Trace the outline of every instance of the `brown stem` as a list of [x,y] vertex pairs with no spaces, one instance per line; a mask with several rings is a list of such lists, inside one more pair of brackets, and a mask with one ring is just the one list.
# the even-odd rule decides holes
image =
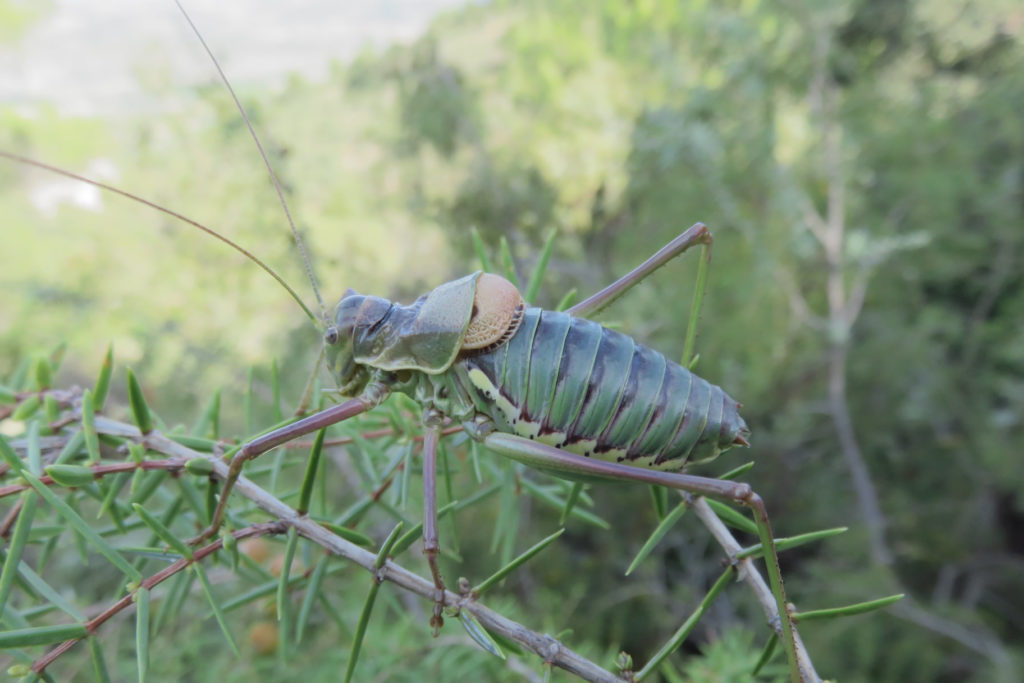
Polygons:
[[[4,538],[8,537],[18,517],[23,506],[23,500],[19,499],[0,523],[0,537]],[[27,488],[27,485],[26,485],[21,488]]]
[[[100,478],[110,474],[133,471],[137,469],[148,470],[165,470],[171,472],[181,471],[184,467],[185,461],[178,459],[170,459],[166,460],[143,460],[139,462],[127,462],[96,465],[90,467],[95,478]],[[14,484],[0,487],[0,498],[31,488],[28,484]],[[51,475],[43,475],[38,478],[42,484],[49,486],[55,483]],[[0,536],[4,528],[0,524]]]

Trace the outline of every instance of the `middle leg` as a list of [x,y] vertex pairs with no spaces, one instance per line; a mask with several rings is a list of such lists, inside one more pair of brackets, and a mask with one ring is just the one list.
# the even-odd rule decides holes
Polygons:
[[424,412],[423,422],[425,430],[422,465],[424,508],[423,530],[424,546],[423,551],[427,558],[436,589],[434,609],[430,622],[436,636],[443,625],[443,614],[445,587],[438,565],[439,546],[436,471],[437,449],[441,432],[442,416],[435,411],[429,409]]

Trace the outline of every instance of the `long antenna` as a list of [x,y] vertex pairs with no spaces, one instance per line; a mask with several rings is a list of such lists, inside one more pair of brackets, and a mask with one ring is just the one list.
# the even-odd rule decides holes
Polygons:
[[280,184],[262,144],[250,121],[246,111],[212,51],[184,8],[179,0],[174,0],[176,4],[211,60],[237,107],[259,151],[278,196],[284,212],[303,260],[307,276],[311,284],[320,308],[323,320],[328,321],[326,308],[318,287],[304,243],[294,222]]
[[313,322],[319,324],[319,319],[305,304],[297,293],[271,267],[233,240],[182,214],[127,191],[118,188],[31,158],[0,150],[0,157],[46,170],[109,191],[150,207],[191,225],[219,240],[251,260],[281,284]]

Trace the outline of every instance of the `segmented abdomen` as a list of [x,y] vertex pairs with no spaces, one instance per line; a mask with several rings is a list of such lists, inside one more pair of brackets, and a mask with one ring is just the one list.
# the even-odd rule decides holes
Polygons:
[[592,321],[532,307],[526,311],[522,325],[510,341],[494,351],[458,360],[453,370],[479,411],[491,417],[500,429],[542,441],[582,455],[670,471],[681,469],[688,461],[708,459],[742,440],[749,432],[738,412],[738,403],[718,388],[622,333],[609,330]]

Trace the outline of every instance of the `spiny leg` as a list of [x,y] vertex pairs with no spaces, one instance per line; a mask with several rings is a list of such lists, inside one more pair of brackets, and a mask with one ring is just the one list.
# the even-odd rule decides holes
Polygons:
[[496,452],[538,469],[545,470],[556,475],[593,478],[619,481],[628,480],[663,486],[700,495],[742,504],[752,509],[760,540],[765,551],[765,562],[776,605],[780,634],[789,661],[791,678],[794,683],[819,680],[808,657],[798,655],[796,631],[789,612],[778,561],[778,557],[766,510],[762,500],[747,484],[704,477],[646,469],[583,457],[512,434],[493,432],[483,437],[483,444]]
[[422,465],[424,508],[423,529],[424,547],[423,551],[427,558],[433,578],[436,590],[434,609],[430,622],[436,636],[443,625],[443,614],[445,587],[438,565],[439,537],[437,525],[436,470],[437,447],[441,432],[442,416],[436,411],[429,409],[424,412],[423,423],[426,429],[424,441]]
[[222,524],[228,498],[246,462],[253,459],[277,446],[303,435],[316,431],[358,415],[378,405],[387,395],[387,389],[379,385],[371,385],[361,396],[324,410],[294,423],[260,436],[244,444],[232,458],[219,500],[209,526],[197,536],[188,542],[192,545],[198,545],[214,536]]
[[697,279],[684,346],[683,363],[686,367],[691,364],[696,332],[696,325],[708,275],[708,267],[711,257],[712,235],[703,223],[696,223],[670,242],[632,271],[582,302],[568,309],[569,314],[582,317],[587,317],[596,313],[614,301],[638,283],[670,260],[680,255],[693,246],[698,244],[702,245],[702,250]]

